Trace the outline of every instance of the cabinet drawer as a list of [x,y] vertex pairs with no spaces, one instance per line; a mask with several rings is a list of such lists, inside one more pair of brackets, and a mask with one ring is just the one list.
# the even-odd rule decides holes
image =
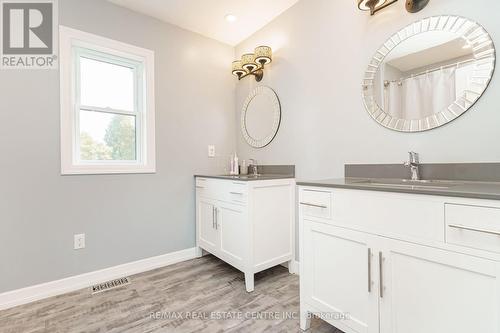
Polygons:
[[206,188],[207,184],[207,179],[205,178],[197,178],[199,177],[195,178],[195,184],[197,189],[202,189]]
[[328,219],[332,219],[332,192],[328,191],[315,190],[309,189],[302,189],[300,195],[300,201],[299,203],[302,209],[302,212],[304,216],[320,218]]
[[212,180],[213,179],[201,178],[196,178],[195,182],[196,190],[196,194],[202,197],[207,198],[214,199],[218,190],[217,186],[216,185]]
[[247,184],[243,182],[240,182],[234,181],[232,182],[228,182],[226,187],[225,188],[225,195],[227,199],[226,200],[239,203],[246,203],[247,199]]
[[247,184],[244,182],[240,182],[236,181],[215,179],[205,178],[196,178],[196,191],[197,195],[214,200],[229,202],[240,203],[246,203],[248,190],[247,189]]
[[445,204],[446,239],[447,243],[483,250],[500,253],[500,208],[492,207],[477,206],[450,204]]

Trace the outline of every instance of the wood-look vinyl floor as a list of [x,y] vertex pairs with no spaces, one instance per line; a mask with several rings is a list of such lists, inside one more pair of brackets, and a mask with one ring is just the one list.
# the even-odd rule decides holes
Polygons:
[[[91,296],[90,289],[85,289],[5,310],[0,312],[0,333],[71,333],[75,332],[102,333],[128,332],[135,333],[153,332],[157,333],[226,332],[300,332],[298,315],[299,309],[299,276],[289,274],[286,268],[278,266],[257,274],[255,278],[255,291],[249,294],[245,290],[243,274],[229,265],[211,255],[184,262],[132,276],[131,284]],[[322,333],[342,333],[319,319],[313,319],[311,329],[307,332]]]

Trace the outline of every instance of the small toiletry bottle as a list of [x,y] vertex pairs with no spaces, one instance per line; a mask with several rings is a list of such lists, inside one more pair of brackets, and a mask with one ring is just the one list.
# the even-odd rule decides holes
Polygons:
[[239,163],[238,158],[236,153],[235,151],[234,158],[234,162],[235,170],[234,168],[235,174],[235,175],[239,175]]
[[247,175],[248,173],[248,166],[246,160],[242,160],[240,171],[241,174],[243,175]]
[[230,162],[229,160],[230,164],[229,162],[230,166],[229,173],[230,175],[234,175],[234,160],[233,155],[230,155]]

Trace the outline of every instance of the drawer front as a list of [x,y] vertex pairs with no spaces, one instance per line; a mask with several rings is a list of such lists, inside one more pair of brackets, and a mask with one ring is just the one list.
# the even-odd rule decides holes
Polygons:
[[247,184],[244,182],[233,181],[229,180],[205,178],[196,178],[196,191],[197,195],[214,200],[237,203],[238,204],[243,204],[247,202]]
[[208,184],[208,180],[204,178],[200,178],[196,177],[195,180],[195,185],[196,195],[202,197],[209,198],[210,196],[208,195],[209,191]]
[[243,182],[232,181],[228,181],[225,187],[225,195],[226,199],[224,200],[236,203],[246,203],[247,201],[247,183]]
[[434,199],[419,195],[352,190],[348,189],[330,189],[304,187],[299,190],[300,196],[299,200],[302,216],[307,219],[365,232],[373,233],[383,236],[396,238],[409,237],[413,240],[421,240],[445,243],[445,234],[443,226],[444,216],[444,202],[438,199]]
[[447,243],[493,252],[500,253],[500,208],[492,207],[451,204],[445,204],[446,239]]
[[331,191],[325,191],[313,189],[301,189],[299,203],[301,207],[303,216],[317,218],[328,219],[332,219],[332,201],[333,195]]
[[195,178],[195,184],[197,189],[204,189],[206,188],[208,179],[204,178],[197,178],[199,177]]

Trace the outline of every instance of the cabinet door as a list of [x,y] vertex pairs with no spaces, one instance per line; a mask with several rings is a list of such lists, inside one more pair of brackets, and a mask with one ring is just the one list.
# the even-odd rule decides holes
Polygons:
[[196,204],[196,215],[197,225],[198,245],[210,252],[216,251],[218,246],[218,233],[215,222],[216,207],[214,202],[208,199],[201,198],[198,196]]
[[488,260],[410,243],[384,239],[383,251],[382,270],[382,282],[385,287],[383,296],[380,300],[381,312],[381,333],[468,333],[472,332],[491,333],[499,333],[500,299],[498,273],[498,264]]
[[243,206],[224,203],[220,203],[216,209],[216,225],[219,232],[220,242],[220,252],[226,261],[238,268],[243,269],[244,261],[246,254],[249,235],[248,226],[246,216],[246,208]]
[[322,318],[338,328],[348,333],[353,332],[374,333],[379,331],[378,312],[378,289],[377,270],[378,264],[376,252],[371,246],[371,236],[361,233],[320,223],[304,220],[302,226],[303,230],[301,243],[303,247],[301,262],[301,300],[306,302],[322,313]]

